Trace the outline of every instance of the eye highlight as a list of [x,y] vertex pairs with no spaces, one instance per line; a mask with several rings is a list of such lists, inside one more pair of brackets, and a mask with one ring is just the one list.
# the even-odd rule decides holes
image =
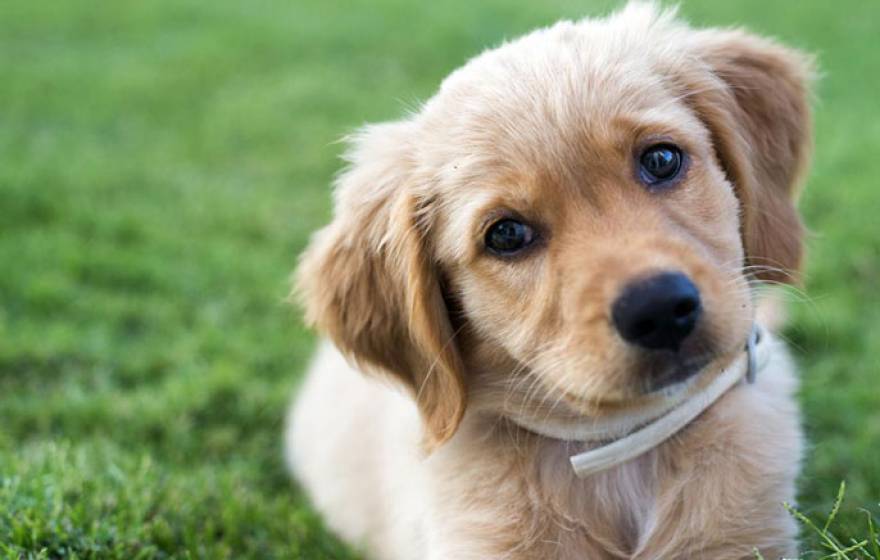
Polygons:
[[642,181],[650,186],[670,182],[677,178],[681,172],[684,157],[681,149],[672,144],[665,143],[650,146],[643,151],[639,157],[639,175]]
[[523,250],[533,243],[535,239],[535,233],[532,227],[515,219],[506,218],[498,221],[491,225],[486,232],[484,240],[485,246],[492,252],[501,256],[511,256]]

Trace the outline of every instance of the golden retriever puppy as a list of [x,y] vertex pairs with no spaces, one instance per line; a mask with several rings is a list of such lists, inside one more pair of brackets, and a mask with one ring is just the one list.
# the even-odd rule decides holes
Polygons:
[[[651,4],[633,3],[607,18],[558,23],[481,54],[448,77],[421,110],[401,121],[366,127],[353,138],[348,170],[336,181],[334,221],[316,234],[300,262],[296,290],[310,323],[326,336],[290,414],[286,453],[296,476],[332,529],[375,560],[753,558],[753,549],[770,558],[796,554],[796,529],[782,505],[793,500],[802,444],[793,367],[784,347],[765,331],[757,350],[744,351],[756,318],[754,288],[763,282],[792,282],[802,261],[802,227],[793,202],[809,159],[811,129],[808,95],[810,59],[774,42],[736,30],[695,30]],[[737,377],[715,397],[704,396],[722,372],[757,374],[753,384]],[[684,407],[699,414],[660,438],[654,432]],[[590,450],[613,455],[608,464],[598,466]],[[636,453],[633,438],[648,446]]]

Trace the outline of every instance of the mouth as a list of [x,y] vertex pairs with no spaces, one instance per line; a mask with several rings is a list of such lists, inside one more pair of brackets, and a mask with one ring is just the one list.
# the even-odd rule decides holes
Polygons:
[[712,353],[683,355],[675,352],[657,352],[640,360],[637,367],[643,382],[638,386],[616,395],[605,395],[602,399],[591,398],[572,392],[565,392],[564,399],[582,411],[588,411],[592,414],[609,413],[647,406],[648,402],[658,403],[663,402],[668,404],[682,398],[699,378],[698,374],[718,356]]
[[672,352],[665,352],[645,357],[640,362],[644,365],[638,369],[643,376],[650,376],[651,381],[643,382],[643,386],[618,397],[595,399],[588,399],[584,396],[568,392],[564,393],[564,400],[581,414],[592,417],[591,429],[597,432],[603,431],[626,434],[658,418],[682,403],[700,385],[705,376],[697,375],[719,356],[713,353],[687,354]]
[[624,411],[656,406],[666,406],[678,401],[691,392],[692,388],[704,378],[701,373],[727,353],[713,341],[702,337],[695,337],[677,350],[658,350],[642,351],[628,366],[628,382],[613,390],[603,392],[601,396],[565,390],[563,399],[582,413],[600,416],[606,414],[614,414]]
[[673,352],[662,352],[655,355],[647,356],[643,359],[640,369],[643,373],[644,384],[643,391],[647,393],[655,393],[666,392],[690,380],[710,363],[717,356],[709,353],[704,353],[693,355],[685,355]]

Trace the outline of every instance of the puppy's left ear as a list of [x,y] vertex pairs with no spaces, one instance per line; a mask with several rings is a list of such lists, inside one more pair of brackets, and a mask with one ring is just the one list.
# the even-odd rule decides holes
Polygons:
[[694,51],[697,59],[704,62],[700,77],[685,86],[695,93],[689,98],[712,132],[716,153],[735,188],[742,207],[742,232],[747,264],[754,266],[754,276],[761,280],[794,283],[798,281],[803,252],[803,227],[795,205],[801,182],[808,166],[812,145],[812,126],[808,94],[813,76],[813,61],[809,56],[771,41],[739,31],[706,30],[695,33]]

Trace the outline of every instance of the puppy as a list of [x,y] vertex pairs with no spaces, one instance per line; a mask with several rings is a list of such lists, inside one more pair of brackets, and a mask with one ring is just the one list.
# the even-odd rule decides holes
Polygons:
[[[608,18],[559,23],[485,52],[452,74],[419,112],[401,121],[367,127],[353,138],[348,170],[336,181],[334,220],[314,237],[299,265],[296,290],[309,322],[326,335],[290,414],[286,451],[291,468],[331,528],[370,557],[384,560],[753,558],[755,549],[768,558],[796,555],[796,529],[782,502],[793,502],[802,444],[793,368],[784,348],[765,331],[759,365],[743,350],[753,329],[758,284],[793,282],[802,260],[802,226],[793,203],[810,154],[809,58],[776,43],[735,30],[694,30],[651,4],[633,3]],[[641,451],[631,453],[632,438],[688,405],[699,413]],[[572,468],[575,456],[616,443],[627,457],[585,473]],[[748,359],[751,383],[739,380],[708,401],[701,396],[721,371],[741,371]]]

